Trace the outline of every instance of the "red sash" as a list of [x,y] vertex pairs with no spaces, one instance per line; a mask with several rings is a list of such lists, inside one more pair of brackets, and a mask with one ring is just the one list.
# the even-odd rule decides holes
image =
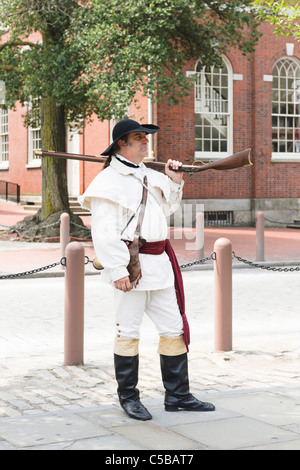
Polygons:
[[169,240],[162,240],[164,241],[152,242],[147,242],[142,245],[138,251],[142,254],[150,254],[157,255],[162,254],[165,250],[169,258],[173,269],[175,281],[175,288],[178,306],[182,316],[184,331],[184,341],[188,352],[188,346],[190,343],[190,333],[189,326],[187,318],[185,311],[185,304],[184,289],[181,271],[178,262],[177,258],[171,244]]

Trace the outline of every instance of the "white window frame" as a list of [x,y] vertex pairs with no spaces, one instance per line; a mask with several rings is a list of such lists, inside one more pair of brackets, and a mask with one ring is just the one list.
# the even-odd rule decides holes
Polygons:
[[[223,105],[222,101],[219,99],[220,95],[215,92],[212,87],[209,87],[205,78],[205,74],[206,68],[203,68],[201,72],[197,72],[198,63],[196,64],[195,71],[195,114],[201,114],[208,117],[211,117],[213,123],[215,116],[227,116],[227,151],[210,151],[204,150],[202,151],[196,150],[196,134],[195,137],[195,160],[208,161],[221,159],[232,154],[233,148],[233,73],[231,64],[227,57],[222,56],[222,59],[227,69],[227,85],[228,95],[227,110],[222,109]],[[209,110],[209,106],[206,105],[210,102],[214,110]],[[214,139],[211,132],[210,142],[220,139]],[[216,67],[212,67],[212,71],[219,69]],[[216,128],[212,124],[211,129]],[[214,124],[218,124],[216,120]]]
[[9,168],[9,142],[8,121],[8,110],[1,108],[0,109],[0,170],[5,170]]
[[[271,162],[300,162],[300,138],[297,146],[296,129],[300,129],[300,61],[294,57],[284,56],[275,63],[273,68],[272,105],[272,153]],[[273,143],[279,144],[280,140],[286,149],[291,143],[294,151],[274,151]],[[285,81],[280,72],[284,66],[286,70]],[[285,112],[281,112],[280,105],[286,106]],[[276,104],[278,107],[277,112],[274,112]],[[292,75],[287,75],[289,70]],[[276,126],[273,124],[277,120]],[[284,138],[279,139],[284,134]],[[290,140],[291,134],[292,130],[292,137]],[[283,125],[283,120],[286,123]],[[292,126],[287,126],[292,123]],[[274,139],[275,134],[277,138]]]
[[[28,162],[26,166],[26,168],[37,168],[41,167],[41,158],[40,156],[36,156],[34,152],[41,149],[41,126],[33,127],[28,126]],[[30,103],[28,106],[28,111],[30,112],[32,104]]]

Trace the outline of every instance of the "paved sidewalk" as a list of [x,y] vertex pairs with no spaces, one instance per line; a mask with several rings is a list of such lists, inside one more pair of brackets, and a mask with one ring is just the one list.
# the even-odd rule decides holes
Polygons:
[[143,321],[140,354],[140,387],[142,400],[153,415],[153,421],[142,423],[128,419],[117,403],[112,354],[114,325],[112,289],[100,284],[98,276],[86,276],[84,365],[80,367],[63,366],[63,350],[64,278],[1,280],[0,368],[0,449],[76,449],[135,450],[144,449],[152,451],[170,450],[231,449],[300,449],[299,306],[300,302],[299,273],[278,273],[247,270],[234,270],[234,309],[233,350],[228,352],[214,352],[213,287],[213,271],[191,271],[183,274],[187,299],[187,309],[192,338],[189,356],[190,384],[192,393],[201,399],[211,401],[217,407],[214,413],[165,412],[163,406],[163,392],[157,352],[158,339],[154,326],[146,316]]
[[[139,458],[139,465],[152,454],[152,464],[165,451],[175,451],[179,460],[188,454],[194,454],[194,463],[198,457],[198,450],[261,449],[300,450],[300,381],[299,363],[300,355],[299,336],[300,332],[299,309],[300,301],[299,272],[278,273],[254,269],[235,269],[233,273],[233,350],[228,352],[214,352],[214,340],[213,269],[183,270],[187,304],[187,310],[192,336],[189,360],[191,392],[201,399],[213,402],[217,406],[214,413],[196,413],[190,412],[166,413],[163,407],[163,393],[157,351],[157,336],[154,326],[146,316],[143,322],[140,355],[140,387],[142,400],[153,416],[153,420],[144,423],[129,419],[117,403],[112,354],[114,321],[113,316],[113,293],[111,288],[101,284],[98,275],[85,276],[85,350],[84,365],[80,367],[63,366],[64,273],[59,266],[55,277],[0,280],[1,298],[0,339],[0,450],[31,449],[40,450],[53,449],[103,449],[103,458],[122,456],[122,449]],[[34,244],[9,241],[0,243],[0,273],[20,271],[58,261],[60,254],[58,244]],[[266,253],[270,260],[291,264],[300,259],[300,230],[275,229],[266,238]],[[206,254],[210,253],[215,239],[226,235],[233,243],[233,249],[242,257],[255,259],[255,234],[253,229],[207,229],[206,234]],[[21,221],[25,214],[18,206],[4,207],[0,203],[0,223],[11,226],[19,216]],[[195,252],[176,239],[173,243],[181,262],[194,259]],[[86,243],[86,254],[93,256],[92,244]],[[147,449],[151,454],[138,453]]]
[[[300,450],[299,413],[299,387],[244,392],[210,397],[217,406],[217,411],[201,415],[191,412],[167,413],[162,410],[161,403],[156,400],[144,401],[144,403],[152,412],[153,420],[146,422],[134,422],[122,414],[116,407],[104,406],[68,412],[59,412],[0,421],[0,435],[4,439],[0,444],[0,450],[103,450],[102,463],[119,459],[117,463],[121,463],[124,449],[127,457],[124,464],[128,463],[128,456],[139,458],[139,465],[146,461],[160,463],[165,450],[167,455],[171,451],[175,452],[176,459],[174,463],[182,462],[183,456],[191,458],[185,462],[200,462],[200,456],[196,451],[205,450]],[[139,451],[150,451],[145,455]]]

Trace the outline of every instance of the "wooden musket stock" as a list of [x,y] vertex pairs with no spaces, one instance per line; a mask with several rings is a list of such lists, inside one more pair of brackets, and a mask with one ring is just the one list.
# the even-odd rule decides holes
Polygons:
[[[245,150],[222,159],[208,163],[196,162],[192,165],[182,165],[179,169],[174,171],[193,173],[212,169],[217,170],[229,170],[252,165],[251,158],[251,149]],[[37,150],[35,154],[42,157],[47,157],[71,159],[105,164],[107,157],[100,157],[89,155],[75,154],[63,152],[58,152],[41,150]],[[149,168],[160,171],[164,170],[166,163],[153,161],[144,161],[145,165]]]

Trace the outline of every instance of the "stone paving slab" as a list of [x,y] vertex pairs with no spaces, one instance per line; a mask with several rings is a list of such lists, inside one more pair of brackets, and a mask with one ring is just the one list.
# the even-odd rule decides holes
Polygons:
[[[194,453],[200,450],[252,450],[263,449],[300,450],[300,430],[297,415],[296,419],[287,412],[283,421],[291,423],[287,425],[275,423],[270,425],[267,412],[266,418],[261,411],[264,405],[268,411],[268,399],[262,400],[270,393],[281,402],[283,417],[285,405],[290,406],[290,398],[286,398],[287,388],[283,387],[276,392],[265,390],[257,391],[251,395],[250,391],[210,395],[209,399],[213,399],[217,407],[214,413],[179,412],[175,413],[167,413],[162,409],[158,400],[146,400],[145,404],[153,415],[153,420],[148,422],[135,421],[128,418],[120,408],[115,406],[104,406],[84,410],[64,411],[27,417],[12,418],[0,420],[0,450],[22,449],[45,450],[94,450],[119,451],[139,451],[143,450],[158,451],[173,451],[177,453],[189,450]],[[233,411],[229,408],[238,410],[240,401],[252,404],[252,417],[246,415],[244,411]],[[274,401],[269,410],[271,412]],[[261,401],[257,399],[259,394]]]

